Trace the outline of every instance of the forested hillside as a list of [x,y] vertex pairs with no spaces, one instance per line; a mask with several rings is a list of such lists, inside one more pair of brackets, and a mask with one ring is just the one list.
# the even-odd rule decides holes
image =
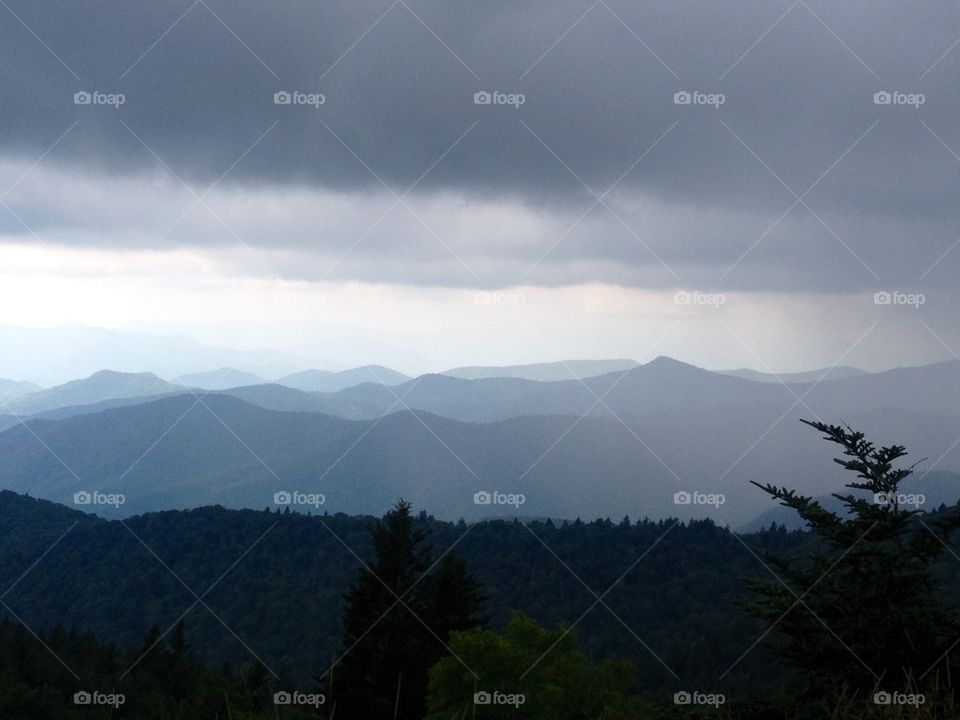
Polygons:
[[[251,655],[214,616],[214,612],[276,671],[307,679],[335,654],[340,632],[341,594],[371,549],[368,534],[374,518],[228,510],[217,508],[155,513],[120,521],[105,521],[6,492],[0,494],[0,553],[8,586],[60,536],[72,527],[51,552],[3,599],[29,624],[48,628],[57,623],[92,630],[101,638],[129,647],[139,642],[152,625],[169,626],[200,596],[225,573],[203,602],[183,619],[204,660],[246,662]],[[673,520],[576,522],[564,524],[493,521],[468,526],[419,517],[438,555],[453,545],[492,597],[489,607],[494,627],[503,627],[513,610],[521,610],[545,625],[576,621],[608,588],[606,598],[579,623],[586,651],[594,657],[620,656],[634,659],[642,669],[640,684],[648,689],[667,686],[672,680],[644,643],[686,679],[710,681],[724,662],[729,666],[763,628],[731,604],[744,593],[742,579],[764,569],[737,538],[708,520],[683,524]],[[777,549],[801,544],[805,536],[777,531],[751,535],[747,541],[758,548]],[[775,672],[762,651],[744,665],[743,679],[775,679]]]

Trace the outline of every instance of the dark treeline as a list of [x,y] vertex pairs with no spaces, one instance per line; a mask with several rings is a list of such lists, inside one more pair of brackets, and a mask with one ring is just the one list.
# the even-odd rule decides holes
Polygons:
[[[98,520],[46,502],[0,492],[0,554],[8,587],[80,517],[80,521],[3,600],[33,629],[50,629],[52,622],[91,630],[102,640],[123,647],[137,647],[153,625],[169,628],[196,599],[164,565],[200,596],[240,558],[244,557],[204,598],[204,603],[276,672],[305,682],[313,678],[317,667],[336,658],[341,646],[343,594],[356,577],[360,559],[372,563],[374,518],[228,510],[216,508],[148,514],[120,522]],[[485,609],[493,628],[504,629],[516,609],[547,627],[577,619],[597,600],[580,580],[599,595],[613,586],[603,601],[578,623],[584,651],[594,658],[623,657],[639,664],[643,689],[672,688],[673,678],[650,652],[624,629],[617,616],[680,676],[692,683],[712,683],[766,627],[737,608],[734,601],[748,597],[744,579],[764,572],[762,565],[738,539],[709,520],[691,522],[606,520],[570,523],[493,521],[467,526],[417,515],[411,520],[438,558],[451,545],[489,596]],[[196,653],[207,664],[248,662],[251,653],[202,605],[183,618]],[[779,677],[773,659],[763,646],[751,652],[730,680],[750,686]],[[787,551],[801,546],[807,535],[776,530],[747,536],[752,548]]]
[[[382,519],[206,509],[107,522],[9,493],[0,494],[2,579],[11,589],[2,601],[39,636],[11,619],[0,625],[0,707],[4,717],[260,718],[279,717],[441,719],[470,717],[590,720],[688,717],[769,718],[953,718],[960,564],[950,545],[960,520],[956,506],[922,514],[906,502],[902,447],[877,448],[849,428],[813,425],[843,451],[838,462],[858,477],[838,494],[846,509],[838,515],[787,488],[759,487],[806,519],[813,532],[789,533],[777,528],[738,537],[709,521],[485,522],[473,526],[435,521],[401,502]],[[76,705],[76,692],[100,693],[92,705]],[[19,577],[62,535],[55,548],[19,582]],[[68,633],[51,622],[84,629],[85,634]]]

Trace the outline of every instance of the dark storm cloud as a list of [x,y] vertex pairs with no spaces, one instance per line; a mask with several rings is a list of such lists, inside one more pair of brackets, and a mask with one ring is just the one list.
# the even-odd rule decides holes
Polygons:
[[[340,192],[405,191],[424,174],[413,196],[443,189],[477,198],[508,198],[574,219],[619,179],[605,200],[630,227],[611,217],[608,236],[573,234],[542,263],[545,276],[558,277],[556,264],[567,263],[574,279],[590,278],[590,267],[620,266],[603,277],[630,285],[637,263],[699,265],[736,286],[767,287],[868,285],[904,271],[916,278],[956,240],[960,183],[960,91],[955,82],[960,62],[960,15],[950,3],[712,2],[543,1],[478,3],[441,0],[324,3],[205,0],[201,2],[45,2],[8,0],[9,10],[0,8],[0,130],[5,154],[35,158],[77,122],[44,161],[110,174],[152,172],[162,162],[201,190],[229,172],[222,184],[311,186]],[[639,196],[709,217],[729,213],[724,228],[679,226],[667,213],[658,224],[630,205]],[[74,105],[73,94],[82,90],[124,94],[121,107]],[[678,90],[724,94],[721,107],[676,105]],[[277,90],[324,94],[319,107],[273,104]],[[522,106],[475,105],[478,90],[524,94]],[[922,106],[874,104],[878,91],[924,94]],[[556,240],[551,236],[520,259],[528,265]],[[38,211],[26,222],[43,226],[52,216]]]

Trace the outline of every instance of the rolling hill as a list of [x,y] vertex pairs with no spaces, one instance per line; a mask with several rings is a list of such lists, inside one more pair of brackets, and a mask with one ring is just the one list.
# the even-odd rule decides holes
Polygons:
[[[541,516],[601,516],[609,513],[660,516],[672,511],[672,494],[678,489],[664,468],[618,423],[605,419],[585,419],[570,429],[575,417],[526,417],[488,424],[468,424],[421,413],[398,412],[378,421],[350,421],[316,413],[274,412],[228,397],[213,394],[200,403],[186,395],[54,421],[34,420],[0,433],[0,487],[68,504],[79,490],[124,493],[127,499],[121,514],[218,503],[231,507],[261,508],[272,504],[276,491],[323,492],[328,512],[380,513],[400,495],[443,517],[485,517],[520,513]],[[526,494],[522,507],[474,505],[474,494],[483,490]]]
[[366,383],[391,386],[398,385],[411,379],[410,377],[386,367],[378,365],[370,365],[336,372],[320,370],[308,370],[291,374],[278,379],[275,383],[307,392],[334,392]]
[[23,395],[33,393],[42,390],[40,386],[30,382],[24,381],[16,381],[4,379],[0,379],[0,402],[7,402]]
[[399,396],[407,406],[464,421],[487,422],[523,415],[606,413],[608,408],[618,414],[667,419],[713,417],[722,422],[778,409],[782,412],[793,404],[826,417],[848,417],[885,409],[918,414],[951,416],[960,414],[960,360],[825,381],[798,383],[761,382],[708,371],[663,356],[637,368],[579,380],[538,382],[516,378],[459,379],[443,375],[426,375],[392,388],[363,385],[323,396],[323,411],[356,419],[371,419],[393,410]]
[[217,370],[187,374],[174,378],[171,382],[187,387],[208,390],[220,390],[237,387],[265,384],[266,380],[255,374],[231,368],[221,368]]
[[455,368],[445,371],[443,375],[464,379],[507,378],[516,378],[539,381],[554,381],[583,379],[609,373],[632,369],[639,364],[631,359],[609,359],[607,360],[575,360],[507,366],[468,366]]
[[[829,462],[832,451],[796,421],[801,417],[850,422],[880,444],[904,444],[921,462],[920,471],[960,471],[960,363],[944,363],[803,385],[757,382],[706,371],[665,357],[637,368],[578,381],[539,382],[514,378],[463,379],[430,374],[393,388],[367,383],[334,393],[308,393],[276,384],[241,387],[197,397],[151,376],[127,376],[94,392],[65,392],[47,401],[157,389],[169,390],[159,396],[114,398],[79,406],[53,407],[0,434],[0,487],[65,502],[79,489],[115,490],[129,496],[123,513],[220,503],[233,507],[264,507],[279,489],[313,489],[328,496],[330,509],[354,513],[381,513],[392,498],[403,495],[442,518],[483,517],[490,509],[473,506],[472,493],[486,489],[525,494],[526,505],[502,513],[544,517],[599,517],[622,514],[708,516],[741,527],[769,507],[749,480],[777,482],[816,496],[836,489],[838,477]],[[726,501],[721,507],[674,507],[672,495],[680,490],[724,493]]]
[[721,373],[759,382],[780,383],[812,383],[822,381],[842,379],[867,374],[866,372],[857,368],[848,366],[838,366],[815,370],[790,373],[779,373],[763,372],[746,368],[741,368],[733,370],[721,371]]
[[131,374],[104,370],[84,379],[72,381],[62,385],[22,395],[6,404],[10,412],[22,417],[67,407],[88,405],[109,400],[148,397],[168,393],[185,391],[181,386],[164,381],[152,373]]

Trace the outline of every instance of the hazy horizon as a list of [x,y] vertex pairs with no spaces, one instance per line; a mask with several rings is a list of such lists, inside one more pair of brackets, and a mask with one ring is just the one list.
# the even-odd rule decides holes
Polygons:
[[[4,356],[0,358],[0,379],[32,382],[42,386],[50,386],[85,377],[103,369],[127,373],[150,372],[169,381],[186,374],[210,372],[226,368],[252,373],[271,381],[294,372],[313,369],[334,372],[369,366],[383,366],[413,377],[465,367],[504,367],[585,361],[630,360],[643,365],[662,355],[712,372],[744,370],[767,374],[788,374],[822,371],[835,367],[850,367],[866,372],[878,372],[905,367],[916,367],[957,359],[948,355],[922,362],[863,367],[847,361],[822,365],[772,367],[750,353],[743,352],[742,364],[715,366],[702,364],[692,357],[654,351],[640,357],[625,355],[567,355],[545,354],[538,356],[504,354],[483,362],[460,356],[465,362],[444,364],[436,359],[428,365],[409,363],[401,356],[392,360],[380,355],[312,356],[269,346],[239,347],[204,342],[184,332],[161,332],[71,325],[36,327],[0,326],[0,335],[7,343]],[[158,354],[158,350],[131,339],[139,336],[159,341],[181,341],[219,353],[210,360],[197,360],[171,368],[171,360]],[[43,359],[50,343],[76,344],[76,337],[64,337],[76,332],[88,334],[97,344],[96,353],[90,358],[78,349],[60,371]],[[18,331],[23,332],[19,343],[28,345],[31,332],[39,333],[35,347],[14,348],[10,336]],[[114,351],[125,357],[112,365],[109,357]],[[139,348],[139,361],[128,357],[131,345],[135,351]],[[18,373],[12,363],[24,370]]]

